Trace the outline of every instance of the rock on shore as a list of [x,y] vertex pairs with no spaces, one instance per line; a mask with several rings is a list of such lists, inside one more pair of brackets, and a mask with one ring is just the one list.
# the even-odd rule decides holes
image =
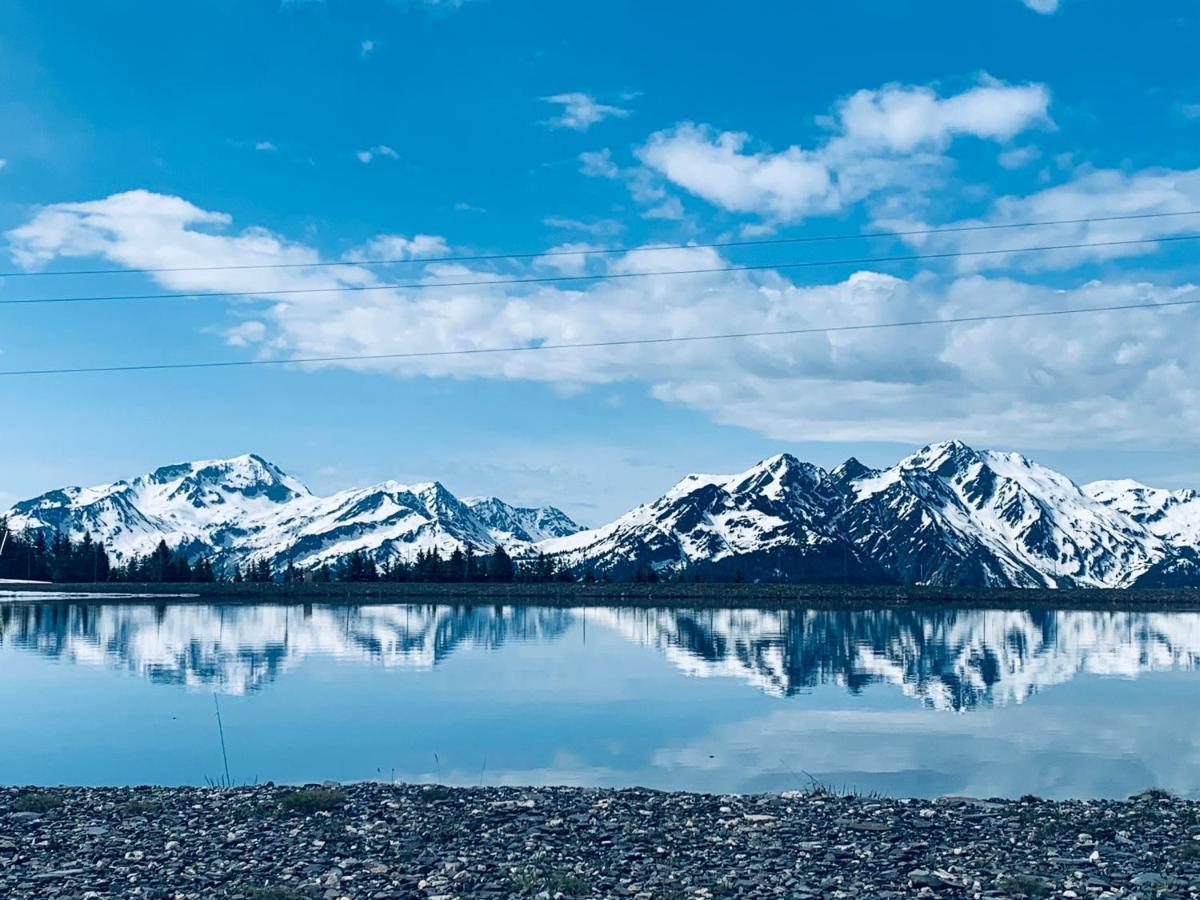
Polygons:
[[985,801],[957,798],[930,801],[843,797],[821,792],[739,796],[563,788],[455,788],[366,784],[299,789],[267,785],[242,788],[0,789],[0,896],[7,898],[235,898],[281,900],[290,898],[613,897],[661,898],[772,897],[1200,897],[1200,804],[1152,792],[1124,801]]

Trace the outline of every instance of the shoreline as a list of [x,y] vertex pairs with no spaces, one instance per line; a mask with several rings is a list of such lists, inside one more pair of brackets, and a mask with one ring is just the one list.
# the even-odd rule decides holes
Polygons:
[[786,897],[1200,897],[1200,803],[1150,791],[1128,800],[1063,801],[848,797],[822,791],[730,796],[624,789],[448,787],[362,783],[343,786],[329,784],[302,789],[264,785],[240,788],[0,788],[0,895],[12,898],[130,896],[136,887],[147,897],[295,900],[299,898],[608,897],[669,898]]
[[[58,598],[61,602],[150,603],[292,604],[316,603],[368,605],[406,603],[450,605],[492,604],[510,606],[574,607],[602,606],[677,608],[834,609],[856,610],[946,607],[1009,609],[1072,609],[1096,611],[1200,611],[1200,589],[1023,589],[945,588],[906,586],[808,585],[785,583],[504,583],[259,583],[129,583],[107,582],[91,584],[6,583],[0,587],[0,604],[50,602]],[[103,595],[83,598],[68,595]]]

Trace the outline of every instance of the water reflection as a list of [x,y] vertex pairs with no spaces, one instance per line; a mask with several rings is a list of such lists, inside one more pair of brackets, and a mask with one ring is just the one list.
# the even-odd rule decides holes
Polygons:
[[928,707],[960,711],[1021,703],[1039,690],[1084,673],[1133,677],[1148,671],[1200,669],[1200,614],[1063,611],[942,610],[806,611],[589,609],[580,610],[516,607],[382,606],[108,605],[47,603],[0,606],[0,645],[32,651],[69,663],[122,667],[152,681],[239,694],[257,692],[316,654],[395,667],[431,669],[466,647],[494,651],[511,642],[552,643],[574,630],[601,629],[662,654],[689,677],[736,677],[771,695],[785,697],[834,683],[856,694],[872,683],[889,683]]

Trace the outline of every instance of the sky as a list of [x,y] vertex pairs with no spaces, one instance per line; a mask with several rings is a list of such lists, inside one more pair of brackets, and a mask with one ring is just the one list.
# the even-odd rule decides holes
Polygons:
[[[885,466],[926,443],[958,437],[976,446],[1018,450],[1080,481],[1127,476],[1168,488],[1200,485],[1200,308],[1184,306],[890,329],[531,352],[458,354],[453,351],[815,328],[1173,302],[1197,297],[1199,217],[1200,205],[1200,80],[1191,61],[1199,29],[1194,3],[1105,0],[571,3],[500,0],[115,0],[108,2],[9,0],[0,31],[0,506],[66,484],[100,484],[180,461],[258,452],[322,492],[381,481],[441,481],[456,493],[558,505],[586,524],[600,524],[694,471],[735,472],[781,450],[829,467],[852,455]],[[265,366],[28,376],[2,374],[33,369],[439,353],[452,355]],[[1156,217],[930,234],[928,229],[1149,215]],[[5,301],[132,295],[184,296],[50,304]],[[997,250],[1082,243],[1109,245],[1026,254]]]

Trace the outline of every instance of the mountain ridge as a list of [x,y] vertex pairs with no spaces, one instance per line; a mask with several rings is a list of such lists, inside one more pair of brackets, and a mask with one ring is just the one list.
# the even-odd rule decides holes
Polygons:
[[116,551],[118,560],[147,553],[161,540],[185,556],[208,556],[219,569],[265,558],[277,570],[289,565],[308,570],[362,552],[379,563],[410,560],[419,552],[469,547],[480,554],[502,546],[519,559],[543,555],[576,574],[621,579],[644,575],[855,583],[897,583],[995,587],[1081,587],[1200,586],[1200,492],[1159,490],[1126,479],[1083,485],[1018,453],[975,449],[959,440],[929,444],[886,468],[872,469],[852,457],[829,471],[786,453],[775,454],[736,474],[687,474],[661,495],[594,529],[584,529],[554,506],[518,507],[493,496],[459,498],[437,480],[408,485],[390,480],[321,497],[257,454],[165,466],[133,479],[88,488],[65,487],[14,505],[7,515],[12,528],[68,533],[77,540],[86,531]]

